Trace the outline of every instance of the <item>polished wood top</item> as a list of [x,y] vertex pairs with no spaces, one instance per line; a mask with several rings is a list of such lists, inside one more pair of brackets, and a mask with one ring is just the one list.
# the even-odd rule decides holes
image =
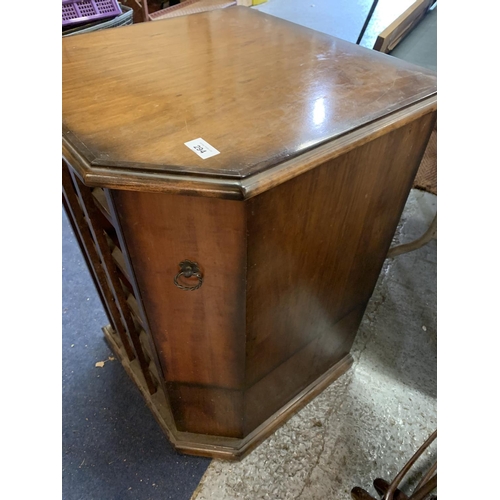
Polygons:
[[[261,172],[331,140],[350,133],[391,113],[418,102],[436,93],[436,75],[430,71],[248,8],[232,7],[226,9],[160,21],[107,30],[63,39],[63,139],[92,165],[145,173],[183,174],[240,179]],[[184,144],[200,137],[221,153],[203,160]]]

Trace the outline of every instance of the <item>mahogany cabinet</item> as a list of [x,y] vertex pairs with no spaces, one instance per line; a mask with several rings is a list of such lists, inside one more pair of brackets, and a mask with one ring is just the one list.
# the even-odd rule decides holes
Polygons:
[[110,320],[103,332],[177,450],[186,453],[233,459],[244,455],[351,366],[349,350],[372,292],[436,118],[436,77],[432,72],[247,8],[232,8],[63,39],[63,201]]

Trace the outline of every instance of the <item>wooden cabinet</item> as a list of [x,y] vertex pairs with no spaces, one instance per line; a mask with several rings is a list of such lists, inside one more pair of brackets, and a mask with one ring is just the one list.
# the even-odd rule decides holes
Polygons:
[[350,367],[349,350],[374,287],[436,118],[436,78],[432,72],[250,9],[234,7],[223,10],[63,39],[63,200],[110,320],[105,335],[173,444],[181,452],[227,458],[240,458]]

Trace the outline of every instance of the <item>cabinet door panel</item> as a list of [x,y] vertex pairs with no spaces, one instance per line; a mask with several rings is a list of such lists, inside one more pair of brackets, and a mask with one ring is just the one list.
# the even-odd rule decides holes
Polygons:
[[[179,384],[191,384],[239,390],[243,382],[245,330],[245,299],[246,251],[245,218],[243,203],[218,199],[127,191],[113,191],[113,198],[121,224],[148,320],[167,382]],[[198,263],[203,277],[203,285],[192,292],[175,287],[174,278],[179,273],[179,262],[189,260]],[[188,285],[197,283],[196,278],[185,279],[181,276],[179,280]]]

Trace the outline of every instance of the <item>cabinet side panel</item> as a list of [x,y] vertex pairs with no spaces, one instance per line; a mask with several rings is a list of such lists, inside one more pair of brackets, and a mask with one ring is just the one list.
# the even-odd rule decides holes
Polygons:
[[[244,206],[242,202],[165,194],[124,191],[114,191],[113,196],[146,314],[158,352],[167,383],[188,384],[233,389],[242,387],[244,372],[246,247]],[[203,276],[203,285],[195,291],[181,290],[174,285],[174,278],[179,271],[179,263],[187,259],[197,262]],[[197,279],[191,278],[186,284],[197,284]]]
[[312,383],[332,366],[332,359],[340,360],[347,356],[351,347],[353,334],[357,331],[365,309],[364,305],[356,308],[333,326],[331,330],[325,331],[303,347],[251,387],[245,393],[244,402],[245,406],[244,414],[245,436],[251,432],[270,416],[277,412],[293,398],[298,392]]
[[[312,342],[342,330],[342,345],[350,350],[358,324],[350,330],[348,340],[344,329],[338,330],[334,326],[357,308],[365,306],[374,288],[434,123],[436,115],[431,113],[252,199],[247,201],[248,232],[247,340],[246,386],[251,387],[283,364],[307,345],[322,347],[323,341]],[[316,366],[310,363],[293,369],[303,371],[303,380],[282,373],[283,391],[291,397],[302,389],[310,377],[320,377],[326,365],[333,366],[346,352],[332,350],[331,359]],[[254,390],[251,394],[252,406],[259,406],[259,393]]]

